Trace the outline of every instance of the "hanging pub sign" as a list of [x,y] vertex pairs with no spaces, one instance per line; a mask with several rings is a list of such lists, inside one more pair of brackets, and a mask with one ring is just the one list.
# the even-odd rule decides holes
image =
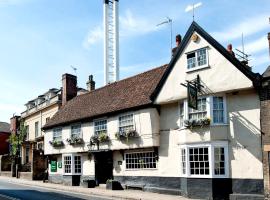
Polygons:
[[187,89],[188,103],[188,107],[192,108],[196,110],[197,110],[197,88],[190,83],[187,84]]

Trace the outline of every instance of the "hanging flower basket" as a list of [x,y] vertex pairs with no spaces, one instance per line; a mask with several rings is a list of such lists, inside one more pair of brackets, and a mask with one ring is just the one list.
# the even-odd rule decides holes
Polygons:
[[64,146],[64,145],[63,141],[55,140],[49,141],[49,143],[54,147],[60,147]]
[[75,145],[82,144],[84,143],[83,138],[75,136],[74,136],[70,138],[69,137],[66,141],[71,145]]
[[201,119],[197,119],[199,120],[193,119],[185,120],[184,122],[184,126],[191,129],[196,127],[200,127],[202,128],[206,126],[209,126],[211,122],[211,119],[209,118],[205,118]]

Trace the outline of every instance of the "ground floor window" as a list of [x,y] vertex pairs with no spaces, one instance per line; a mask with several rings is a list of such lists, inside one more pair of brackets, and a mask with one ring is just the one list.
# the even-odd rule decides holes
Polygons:
[[77,174],[81,174],[81,157],[80,155],[76,155],[70,154],[72,155],[65,155],[63,156],[64,170],[64,174],[68,175]]
[[228,176],[228,143],[223,141],[221,142],[214,142],[201,144],[183,145],[181,147],[181,171],[183,175],[190,177],[218,177],[222,178]]
[[142,152],[126,153],[125,156],[126,165],[126,169],[153,169],[157,168],[157,162],[156,155],[154,151],[150,151],[148,152]]

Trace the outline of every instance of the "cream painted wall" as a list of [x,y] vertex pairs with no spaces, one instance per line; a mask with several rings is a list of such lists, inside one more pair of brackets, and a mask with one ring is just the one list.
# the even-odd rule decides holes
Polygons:
[[[248,88],[252,88],[252,82],[241,72],[224,57],[213,47],[203,38],[199,35],[199,41],[197,42],[189,41],[186,47],[180,56],[171,72],[168,77],[160,92],[155,101],[158,104],[163,104],[187,98],[187,92],[186,88],[180,85],[180,83],[185,83],[186,80],[194,80],[199,73],[201,81],[205,83],[208,88],[214,93],[218,92],[236,90]],[[186,53],[191,52],[197,49],[204,48],[202,47],[207,47],[208,51],[209,67],[195,71],[187,72],[187,64]]]
[[[228,124],[220,125],[211,125],[210,127],[189,129],[179,129],[179,108],[178,103],[174,103],[163,105],[161,107],[160,123],[161,135],[159,153],[160,153],[159,166],[160,168],[157,173],[152,173],[152,175],[165,175],[180,176],[180,145],[216,141],[228,141],[229,157],[229,176],[233,178],[245,178],[262,179],[262,165],[260,125],[260,103],[257,94],[252,90],[248,91],[242,91],[235,95],[228,93],[226,95]],[[163,158],[163,154],[168,156]],[[164,173],[163,173],[159,170],[164,170]],[[167,150],[168,154],[164,154]]]
[[[104,145],[100,144],[100,149],[108,149],[115,150],[120,149],[139,148],[146,147],[159,146],[159,114],[155,108],[150,108],[148,109],[144,109],[133,112],[134,114],[134,123],[139,136],[138,138],[131,139],[127,142],[128,141],[121,142],[115,138],[115,134],[118,130],[118,119],[119,115],[107,118],[107,131],[111,141],[108,145]],[[69,145],[66,141],[70,136],[70,125],[62,127],[62,139],[65,145],[64,148],[56,148],[52,147],[49,143],[53,138],[53,130],[47,130],[44,138],[45,154],[56,154],[67,153],[84,152],[88,151],[87,145],[89,144],[90,138],[94,133],[94,122],[82,123],[82,130],[83,140],[86,142],[82,145],[76,145],[78,146]]]

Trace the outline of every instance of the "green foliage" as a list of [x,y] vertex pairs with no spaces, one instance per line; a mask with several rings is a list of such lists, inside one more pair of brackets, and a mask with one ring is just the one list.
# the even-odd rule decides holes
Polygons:
[[24,121],[21,121],[20,124],[20,126],[18,130],[14,132],[13,131],[9,137],[8,142],[10,143],[11,147],[10,154],[11,156],[15,156],[18,155],[20,146],[21,146],[25,138],[26,134],[26,126],[24,126]]

